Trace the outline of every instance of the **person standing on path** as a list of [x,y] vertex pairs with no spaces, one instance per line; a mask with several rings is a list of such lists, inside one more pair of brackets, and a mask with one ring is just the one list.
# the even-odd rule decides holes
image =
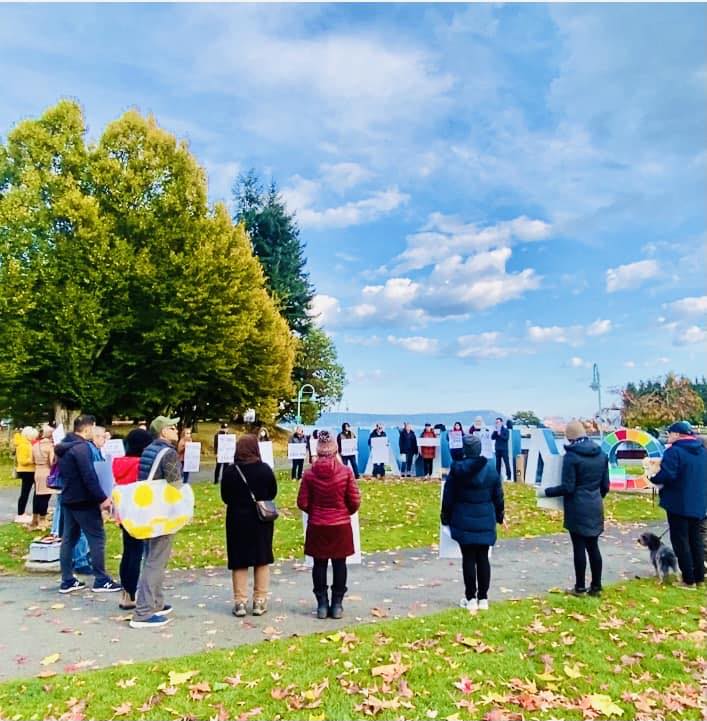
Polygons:
[[[371,440],[374,438],[379,438],[386,437],[386,434],[381,423],[377,423],[374,429],[369,435],[368,444],[369,448],[372,448]],[[385,463],[374,463],[372,466],[373,477],[383,479],[385,476]]]
[[[354,554],[353,535],[350,518],[360,508],[360,493],[351,469],[341,463],[337,457],[337,444],[327,431],[320,431],[317,443],[317,460],[303,475],[297,498],[298,508],[308,514],[305,544],[305,554],[313,558],[312,578],[314,595],[317,601],[317,618],[324,619],[328,616],[337,619],[343,616],[343,599],[347,590],[347,573],[346,558]],[[333,574],[331,601],[329,606],[327,582],[327,572],[329,559],[332,563]]]
[[491,435],[492,440],[494,440],[494,444],[496,461],[496,470],[500,477],[502,462],[505,466],[506,476],[506,480],[512,480],[509,458],[509,443],[510,433],[509,429],[505,426],[502,418],[497,417],[495,423],[495,428]]
[[32,517],[25,513],[30,494],[35,482],[34,476],[35,470],[33,455],[33,443],[37,438],[39,434],[36,428],[27,426],[22,429],[21,433],[14,438],[15,452],[15,466],[16,474],[21,483],[20,494],[18,499],[16,523],[28,523],[32,522]]
[[683,588],[694,589],[705,581],[704,550],[701,526],[707,514],[707,451],[689,423],[685,421],[678,421],[668,427],[668,441],[671,445],[665,452],[662,458],[659,472],[649,480],[659,486],[660,506],[666,510],[671,543],[681,571]]
[[69,433],[55,449],[63,483],[62,498],[62,510],[63,524],[60,560],[62,578],[59,593],[67,593],[85,588],[85,584],[73,576],[73,552],[82,531],[85,535],[90,549],[91,561],[95,578],[92,592],[116,592],[121,590],[121,586],[113,581],[105,571],[105,533],[102,511],[110,508],[111,502],[101,488],[93,464],[90,439],[94,436],[95,418],[90,415],[81,415],[74,421],[74,433]]
[[488,594],[491,572],[488,554],[489,548],[495,544],[497,538],[496,525],[504,523],[505,512],[503,487],[499,477],[486,458],[481,455],[481,442],[478,437],[466,434],[463,439],[464,460],[452,462],[444,488],[441,512],[441,523],[450,527],[450,535],[459,544],[462,555],[462,566],[465,589],[465,597],[459,603],[473,614],[478,610],[488,610]]
[[[432,475],[434,461],[436,454],[436,448],[433,446],[424,446],[420,445],[420,454],[423,460],[424,472],[425,479],[430,479]],[[435,438],[436,435],[430,423],[426,423],[420,437],[423,438]]]
[[[464,456],[463,447],[459,448],[450,449],[450,454],[452,461],[458,461],[463,460]],[[458,432],[464,435],[462,423],[458,421],[453,424],[452,432]]]
[[45,424],[42,428],[42,437],[32,448],[32,452],[35,468],[34,478],[35,486],[33,501],[33,514],[30,528],[36,528],[46,531],[49,527],[47,518],[49,502],[55,491],[47,486],[47,480],[51,467],[54,462],[54,445],[52,436],[53,430],[51,426]]
[[402,463],[401,473],[403,477],[412,477],[414,474],[414,458],[418,452],[417,438],[411,424],[406,422],[399,434],[399,451],[404,460]]
[[[302,476],[305,458],[301,458],[292,460],[291,478],[294,480],[300,480]],[[297,426],[289,440],[289,444],[303,444],[307,445],[308,441],[303,429],[302,426]]]
[[[163,626],[171,620],[167,616],[172,610],[172,606],[164,603],[164,575],[171,553],[174,537],[173,533],[146,539],[145,544],[145,558],[138,581],[135,611],[129,625],[133,628],[146,628]],[[151,422],[150,431],[154,440],[141,454],[138,473],[138,481],[147,480],[155,463],[157,467],[152,475],[153,479],[163,479],[172,484],[182,485],[182,471],[176,448],[178,437],[178,424],[180,419],[158,416]]]
[[[120,610],[133,610],[136,606],[136,593],[145,542],[132,536],[121,525],[123,548],[120,565],[120,578],[123,591],[119,606]],[[114,458],[112,462],[112,469],[116,485],[126,485],[136,482],[138,478],[140,459],[143,452],[152,441],[150,433],[143,429],[137,428],[129,432],[125,440],[125,456]]]
[[342,424],[342,429],[337,438],[337,444],[342,461],[346,465],[350,466],[353,472],[355,480],[360,477],[358,468],[356,455],[342,455],[342,439],[353,440],[351,439],[356,439],[356,435],[352,431],[349,423],[346,422]]
[[[575,574],[575,586],[568,592],[579,596],[586,593],[597,596],[601,594],[602,560],[598,542],[604,528],[603,499],[609,491],[608,458],[598,445],[588,438],[583,424],[575,420],[567,424],[565,434],[569,444],[565,446],[566,451],[562,464],[561,485],[537,489],[538,496],[564,497],[564,527],[568,530],[572,542]],[[590,564],[591,580],[589,590],[585,585],[587,556]]]
[[218,432],[214,436],[213,445],[215,454],[217,458],[214,471],[214,484],[218,484],[220,482],[223,469],[226,464],[218,462],[218,458],[219,436],[228,434],[229,430],[228,423],[222,423]]
[[232,574],[234,605],[232,612],[237,618],[247,615],[248,589],[248,569],[254,567],[254,583],[252,613],[256,617],[266,613],[269,588],[270,565],[274,563],[273,548],[274,521],[265,522],[260,520],[254,500],[274,500],[277,494],[277,482],[273,471],[270,466],[262,461],[257,436],[248,433],[237,440],[235,463],[226,466],[221,483],[221,498],[227,507],[226,518],[226,534],[228,566]]

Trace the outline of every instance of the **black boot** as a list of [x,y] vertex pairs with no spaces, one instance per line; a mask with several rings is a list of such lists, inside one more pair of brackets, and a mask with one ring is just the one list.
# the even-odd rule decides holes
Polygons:
[[332,590],[332,597],[331,606],[329,610],[330,617],[334,619],[338,619],[342,618],[343,614],[343,606],[342,604],[343,598],[347,589],[344,589],[343,592]]
[[322,592],[315,592],[315,596],[317,600],[317,619],[327,619],[329,612],[329,603],[327,590],[326,589]]

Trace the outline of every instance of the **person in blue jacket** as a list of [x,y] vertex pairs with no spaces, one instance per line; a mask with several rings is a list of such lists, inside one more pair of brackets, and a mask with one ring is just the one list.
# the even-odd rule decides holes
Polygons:
[[666,510],[671,543],[677,557],[684,588],[693,589],[704,582],[704,543],[701,533],[701,525],[707,514],[707,452],[690,424],[684,420],[672,424],[668,429],[668,442],[672,445],[664,452],[659,472],[649,480],[659,487],[660,506]]
[[502,418],[497,417],[495,423],[495,430],[492,432],[491,437],[495,444],[496,470],[500,477],[502,461],[505,465],[507,480],[512,480],[512,477],[509,460],[509,441],[510,433],[509,428],[504,425]]
[[464,460],[452,462],[444,488],[441,512],[441,523],[450,527],[451,537],[459,544],[462,555],[462,566],[466,597],[461,600],[460,605],[468,609],[470,613],[488,609],[488,594],[491,572],[488,554],[491,546],[496,545],[496,524],[504,523],[504,496],[502,484],[498,474],[486,458],[481,456],[481,442],[478,437],[466,434],[463,438]]

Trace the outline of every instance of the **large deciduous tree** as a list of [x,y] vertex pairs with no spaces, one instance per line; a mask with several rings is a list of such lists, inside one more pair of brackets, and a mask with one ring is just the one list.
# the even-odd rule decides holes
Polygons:
[[638,385],[630,383],[622,390],[622,422],[628,426],[640,426],[648,428],[658,428],[669,424],[677,420],[686,420],[694,422],[701,422],[705,408],[702,398],[695,392],[689,379],[670,373],[665,378],[639,382]]
[[50,404],[94,410],[104,415],[179,412],[189,421],[208,411],[221,416],[252,405],[264,417],[273,416],[280,398],[290,394],[295,342],[266,289],[265,279],[243,228],[233,225],[223,205],[208,208],[205,175],[186,146],[133,110],[109,125],[96,146],[86,147],[81,109],[74,103],[62,102],[38,120],[22,122],[10,135],[0,157],[0,344],[14,349],[0,361],[0,405],[16,415],[43,410]]

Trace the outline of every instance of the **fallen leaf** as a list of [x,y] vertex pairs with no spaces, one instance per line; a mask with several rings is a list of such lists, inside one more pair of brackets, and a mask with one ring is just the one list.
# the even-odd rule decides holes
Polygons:
[[126,688],[135,686],[138,677],[133,677],[126,679],[121,679],[116,682],[116,686],[120,688]]
[[593,694],[588,696],[588,700],[590,705],[593,710],[597,711],[605,717],[622,716],[624,712],[623,709],[613,702],[610,696],[603,694]]
[[579,669],[579,664],[576,663],[572,666],[566,663],[563,667],[565,674],[570,678],[576,679],[582,677],[582,672],[580,668]]
[[474,687],[472,681],[467,677],[463,675],[460,680],[454,683],[454,686],[465,694],[470,694],[474,692]]
[[195,670],[191,671],[181,672],[169,671],[168,675],[169,679],[169,686],[176,686],[181,685],[187,682],[199,673],[198,671]]
[[52,664],[57,662],[60,657],[60,653],[54,653],[43,658],[39,663],[44,666]]
[[132,710],[132,702],[128,701],[125,701],[118,706],[113,708],[114,714],[116,716],[121,716],[128,715]]

